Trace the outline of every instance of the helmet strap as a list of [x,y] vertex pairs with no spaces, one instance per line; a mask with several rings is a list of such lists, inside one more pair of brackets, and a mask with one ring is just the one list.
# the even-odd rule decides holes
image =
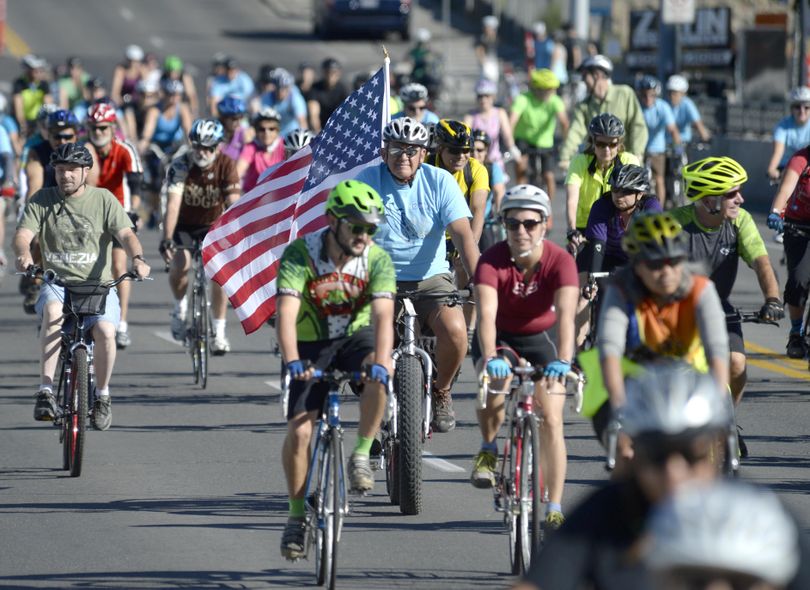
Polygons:
[[[616,207],[617,210],[621,213],[625,213],[635,210],[642,198],[642,197],[637,194],[636,199],[632,204],[627,206],[623,208]],[[614,206],[615,207],[615,203]]]
[[721,214],[721,207],[717,206],[710,208],[708,203],[705,198],[701,199],[701,203],[704,209],[708,214],[713,216],[717,216]]

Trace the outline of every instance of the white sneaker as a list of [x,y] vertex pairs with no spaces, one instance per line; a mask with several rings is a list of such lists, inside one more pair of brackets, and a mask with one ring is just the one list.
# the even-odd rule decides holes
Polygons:
[[222,356],[229,352],[230,352],[230,343],[225,335],[215,335],[211,342],[211,351],[213,355],[218,356]]
[[779,244],[783,243],[783,239],[784,234],[781,232],[777,233],[775,233],[774,238],[774,242],[779,243]]
[[171,330],[173,338],[178,341],[183,341],[185,337],[186,327],[184,314],[180,314],[176,312],[170,313],[171,319]]

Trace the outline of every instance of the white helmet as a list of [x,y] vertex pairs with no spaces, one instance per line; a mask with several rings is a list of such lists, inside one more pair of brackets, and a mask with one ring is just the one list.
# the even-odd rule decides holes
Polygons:
[[428,90],[424,85],[417,83],[409,83],[402,87],[400,90],[399,96],[403,103],[410,104],[422,100],[427,100],[428,96]]
[[428,29],[424,28],[418,28],[415,35],[418,42],[422,43],[426,43],[430,41],[432,37],[431,33]]
[[786,585],[796,574],[800,562],[799,534],[795,521],[786,511],[774,493],[745,484],[728,481],[706,485],[688,486],[678,491],[652,513],[647,526],[651,541],[647,558],[649,566],[655,570],[685,570],[696,573],[706,569],[716,576],[719,572],[748,575],[778,586]]
[[303,148],[310,143],[313,138],[312,133],[307,129],[296,129],[289,133],[284,140],[284,148],[297,151]]
[[513,186],[505,192],[500,208],[501,214],[510,209],[525,209],[539,211],[547,218],[551,215],[551,205],[550,200],[546,192],[536,186],[527,184]]
[[597,54],[586,58],[581,62],[580,71],[584,70],[599,69],[605,72],[609,76],[611,76],[613,71],[613,65],[610,59],[603,55]]
[[800,86],[793,89],[790,94],[790,101],[792,104],[801,103],[810,103],[810,89],[806,86]]
[[482,18],[482,23],[485,28],[490,28],[497,29],[499,25],[499,19],[493,15],[489,15]]
[[680,92],[684,93],[688,92],[689,84],[686,78],[680,75],[671,75],[668,79],[666,87],[668,91]]
[[532,28],[535,35],[542,36],[546,36],[547,28],[546,23],[542,21],[538,21],[533,24]]
[[385,143],[393,141],[425,147],[427,147],[429,138],[427,129],[419,122],[409,117],[402,117],[390,121],[383,130],[383,139]]
[[125,55],[128,60],[135,61],[142,61],[145,55],[143,50],[140,46],[133,44],[127,46],[125,51]]
[[675,435],[691,431],[709,431],[730,428],[732,421],[731,407],[728,394],[722,391],[711,376],[699,373],[685,362],[667,362],[651,365],[639,376],[626,379],[626,403],[620,410],[620,421],[623,429],[631,438],[644,433],[653,433],[665,435]]

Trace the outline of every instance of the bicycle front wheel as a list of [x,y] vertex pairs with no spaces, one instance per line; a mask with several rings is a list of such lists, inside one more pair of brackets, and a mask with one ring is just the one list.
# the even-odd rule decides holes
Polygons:
[[319,488],[318,519],[316,537],[316,575],[318,585],[325,585],[329,589],[334,588],[336,576],[336,566],[340,512],[342,503],[340,479],[342,472],[339,459],[340,455],[339,440],[333,430],[329,437],[329,442],[325,445],[327,454],[324,458]]
[[88,361],[87,350],[83,348],[77,348],[73,354],[73,361],[71,367],[71,386],[67,394],[67,411],[63,419],[66,425],[66,431],[63,443],[67,448],[68,465],[71,477],[77,477],[81,475],[88,411]]
[[524,417],[522,439],[522,450],[520,464],[520,474],[518,495],[520,502],[519,521],[518,532],[521,551],[522,571],[526,572],[530,566],[532,553],[539,548],[542,539],[541,518],[542,483],[540,461],[539,423],[536,415],[531,414]]
[[197,331],[198,336],[197,343],[199,350],[199,368],[200,384],[203,389],[207,388],[207,384],[209,361],[209,336],[210,332],[209,313],[207,297],[207,292],[204,285],[201,285],[198,297],[199,313]]
[[419,514],[422,509],[422,402],[425,395],[425,382],[421,362],[414,356],[405,354],[399,359],[394,377],[394,386],[397,398],[398,439],[394,445],[398,451],[393,458],[394,462],[392,474],[398,480],[399,492],[398,497],[401,513],[412,515]]
[[198,292],[196,288],[192,288],[190,296],[189,311],[191,318],[187,325],[186,342],[189,348],[189,352],[191,356],[192,364],[192,370],[195,384],[199,384],[200,380],[200,372],[201,364],[199,355],[198,338],[198,328],[197,311],[199,306],[198,299]]

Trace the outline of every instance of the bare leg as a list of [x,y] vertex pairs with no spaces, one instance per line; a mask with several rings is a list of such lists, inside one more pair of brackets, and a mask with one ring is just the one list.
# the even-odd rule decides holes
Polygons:
[[[113,277],[117,279],[127,272],[127,259],[126,252],[121,248],[112,248],[112,265]],[[121,312],[120,321],[127,322],[129,299],[131,291],[131,285],[129,281],[122,281],[117,288]]]
[[96,389],[101,390],[107,388],[109,385],[116,357],[115,328],[111,322],[105,321],[99,321],[93,327],[92,331],[95,342],[94,349],[94,360],[96,379]]
[[437,310],[433,311],[428,318],[428,322],[437,339],[436,350],[436,389],[450,391],[454,378],[466,355],[467,349],[467,334],[466,325],[462,311],[457,307],[442,306]]
[[730,352],[730,387],[735,407],[741,402],[745,386],[747,381],[746,358],[744,354],[737,352]]
[[563,417],[565,397],[562,384],[554,383],[550,385],[553,394],[549,394],[541,383],[538,383],[535,390],[535,398],[542,410],[543,421],[541,427],[541,458],[546,488],[548,489],[550,502],[561,505],[567,467],[567,453],[563,429]]
[[178,300],[185,296],[188,284],[188,274],[190,267],[190,256],[188,252],[184,250],[178,250],[175,254],[172,260],[170,269],[169,278],[170,287],[176,300]]
[[313,428],[316,418],[316,412],[298,414],[288,421],[287,432],[282,449],[282,461],[287,483],[289,497],[293,499],[300,499],[304,497],[309,458],[310,443]]
[[221,286],[219,284],[211,282],[212,306],[212,314],[214,319],[225,319],[226,317],[228,301]]
[[63,320],[62,307],[62,302],[55,301],[46,304],[43,310],[43,315],[40,333],[41,353],[40,363],[41,369],[41,384],[53,384],[55,374],[58,361],[61,342],[60,332]]

